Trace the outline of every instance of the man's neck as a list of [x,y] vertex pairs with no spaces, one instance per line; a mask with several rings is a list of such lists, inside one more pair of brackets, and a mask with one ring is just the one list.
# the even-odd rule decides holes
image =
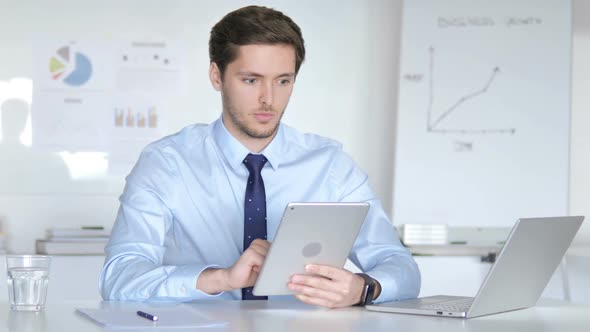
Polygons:
[[240,143],[244,146],[251,152],[255,153],[259,153],[267,147],[274,138],[278,132],[278,128],[272,136],[265,138],[258,138],[252,137],[234,128],[230,128],[222,115],[222,121],[225,127],[230,134]]
[[258,139],[249,137],[241,138],[235,138],[242,144],[250,151],[254,153],[259,153],[267,147],[270,143],[274,137],[274,134],[273,136],[265,139]]

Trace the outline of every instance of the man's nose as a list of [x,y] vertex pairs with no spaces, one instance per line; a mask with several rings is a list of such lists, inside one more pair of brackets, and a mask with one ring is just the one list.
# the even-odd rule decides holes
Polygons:
[[269,107],[272,105],[273,101],[273,88],[272,83],[269,82],[261,85],[260,102],[260,103],[265,105],[265,106]]

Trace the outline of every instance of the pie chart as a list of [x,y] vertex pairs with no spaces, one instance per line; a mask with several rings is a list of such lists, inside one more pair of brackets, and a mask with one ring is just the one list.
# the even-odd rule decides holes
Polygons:
[[69,46],[65,46],[58,49],[55,54],[50,59],[49,68],[52,80],[60,81],[71,86],[80,86],[86,83],[91,78],[92,72],[92,65],[89,58],[85,54],[78,52],[73,52]]

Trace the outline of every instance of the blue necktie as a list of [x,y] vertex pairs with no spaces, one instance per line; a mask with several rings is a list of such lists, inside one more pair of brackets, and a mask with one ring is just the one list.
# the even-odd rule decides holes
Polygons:
[[[243,247],[245,251],[256,238],[267,240],[266,213],[266,200],[264,184],[261,174],[262,169],[267,160],[263,155],[248,154],[243,162],[249,171],[249,175],[245,194],[244,217],[244,236]],[[252,293],[252,287],[242,288],[242,300],[267,300],[267,296],[254,296]]]

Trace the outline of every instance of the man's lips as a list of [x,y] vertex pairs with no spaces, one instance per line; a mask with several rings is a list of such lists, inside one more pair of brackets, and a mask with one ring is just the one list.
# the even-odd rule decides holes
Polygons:
[[254,114],[256,119],[260,121],[269,121],[273,119],[275,115],[271,112],[258,112]]

